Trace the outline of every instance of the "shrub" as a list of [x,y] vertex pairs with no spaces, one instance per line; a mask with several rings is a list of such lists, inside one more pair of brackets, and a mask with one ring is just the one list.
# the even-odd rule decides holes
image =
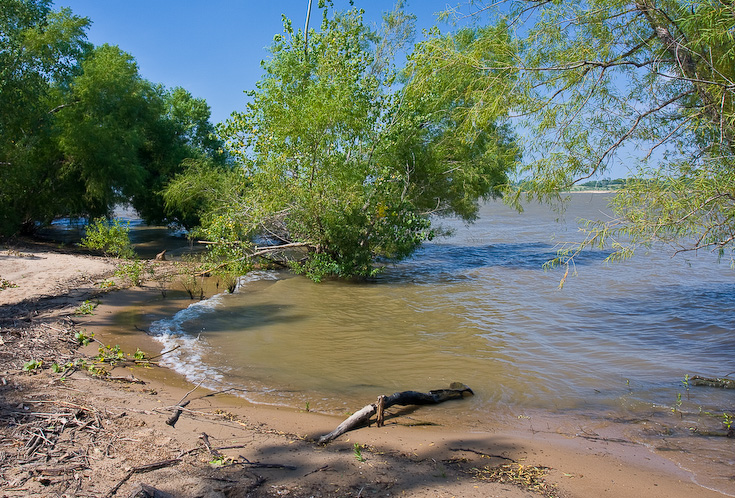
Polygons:
[[87,228],[86,235],[81,241],[82,246],[90,249],[103,251],[107,255],[122,258],[130,259],[135,257],[135,253],[131,245],[129,237],[129,223],[123,224],[119,219],[111,220],[104,218],[96,218]]

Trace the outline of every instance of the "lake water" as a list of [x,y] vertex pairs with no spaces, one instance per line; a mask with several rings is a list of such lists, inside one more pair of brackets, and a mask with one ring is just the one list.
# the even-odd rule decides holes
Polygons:
[[281,272],[258,272],[245,277],[235,294],[222,294],[197,303],[150,328],[166,349],[182,346],[164,360],[192,381],[218,389],[233,387],[252,402],[288,405],[332,414],[356,410],[379,396],[397,391],[437,389],[457,380],[470,386],[476,395],[462,402],[442,404],[441,413],[456,419],[514,419],[528,411],[612,417],[669,416],[674,423],[722,425],[715,417],[702,417],[703,412],[718,414],[735,409],[735,391],[684,386],[685,375],[724,376],[735,371],[735,271],[710,252],[673,256],[670,247],[640,252],[630,261],[606,266],[604,252],[588,251],[576,259],[577,276],[570,276],[562,289],[557,288],[564,270],[543,271],[542,264],[555,256],[558,242],[578,240],[577,219],[604,217],[607,202],[605,194],[575,194],[562,220],[548,206],[529,205],[521,215],[496,201],[483,206],[477,223],[444,222],[455,230],[454,236],[426,244],[412,259],[388,268],[372,283],[326,282],[319,284]]

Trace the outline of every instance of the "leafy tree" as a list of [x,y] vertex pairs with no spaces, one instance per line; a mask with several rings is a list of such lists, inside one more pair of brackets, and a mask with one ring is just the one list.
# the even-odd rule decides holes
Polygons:
[[193,162],[201,161],[211,163],[221,169],[227,165],[227,158],[223,150],[223,144],[216,136],[215,130],[210,120],[210,109],[205,100],[193,97],[188,91],[179,87],[168,90],[162,87],[155,87],[159,102],[157,116],[146,125],[146,141],[139,154],[145,170],[145,188],[139,190],[132,196],[131,201],[136,210],[147,223],[176,223],[189,228],[199,223],[199,219],[191,209],[186,212],[179,211],[171,203],[167,208],[163,195],[164,189],[175,176],[185,170]]
[[325,8],[320,31],[310,30],[306,51],[303,32],[293,30],[290,21],[284,19],[284,34],[275,36],[270,59],[262,63],[266,74],[259,82],[246,111],[234,114],[222,131],[231,152],[243,165],[248,184],[246,200],[222,215],[239,223],[245,233],[266,235],[277,245],[258,249],[258,253],[300,246],[308,251],[293,267],[317,280],[330,275],[345,277],[367,277],[376,273],[376,259],[395,260],[407,257],[424,241],[436,235],[430,216],[458,215],[470,221],[476,214],[478,199],[496,195],[498,185],[506,181],[505,172],[516,157],[508,131],[488,119],[488,126],[471,135],[456,128],[453,113],[444,109],[454,104],[453,93],[425,95],[411,89],[410,81],[397,91],[396,75],[390,62],[393,54],[405,45],[414,19],[398,9],[386,16],[382,36],[364,26],[361,11],[355,9],[330,16]]
[[0,0],[0,234],[9,235],[19,232],[30,232],[59,216],[96,217],[108,214],[116,204],[130,202],[148,222],[181,221],[178,212],[166,212],[161,192],[168,181],[184,168],[184,161],[190,158],[205,159],[224,165],[222,145],[214,136],[208,105],[179,87],[168,91],[141,78],[134,57],[109,44],[94,48],[85,41],[89,19],[74,16],[68,8],[57,12],[50,9],[51,2],[42,0]]
[[54,184],[48,173],[48,163],[59,160],[52,147],[53,122],[54,114],[60,109],[51,101],[51,85],[64,86],[79,72],[77,61],[90,49],[85,32],[90,20],[72,14],[70,10],[51,11],[51,0],[0,0],[0,233],[13,233],[20,227],[32,227],[39,206],[43,206],[44,192]]
[[[613,248],[612,259],[629,257],[637,245],[660,241],[678,244],[681,250],[715,248],[722,254],[732,251],[735,234],[735,166],[733,151],[735,119],[735,9],[730,1],[646,0],[506,1],[486,5],[473,1],[466,16],[459,9],[445,13],[459,22],[488,22],[469,43],[462,43],[463,31],[443,35],[436,32],[430,42],[435,65],[443,70],[480,70],[485,72],[475,88],[485,88],[483,98],[475,100],[464,116],[465,123],[498,113],[498,109],[511,109],[523,130],[525,163],[519,174],[522,181],[509,198],[517,202],[525,195],[550,199],[571,186],[609,171],[615,163],[637,164],[637,170],[618,192],[612,204],[617,218],[586,225],[587,237],[582,246],[597,245]],[[562,259],[573,256],[579,247],[571,249]]]

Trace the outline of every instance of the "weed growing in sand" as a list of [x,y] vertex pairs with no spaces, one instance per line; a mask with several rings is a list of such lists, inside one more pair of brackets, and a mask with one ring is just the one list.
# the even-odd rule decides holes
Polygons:
[[0,290],[2,290],[10,288],[16,288],[19,286],[16,284],[6,279],[2,278],[0,278]]
[[74,336],[77,341],[77,343],[83,346],[87,346],[93,339],[94,335],[94,333],[88,334],[87,336],[86,331],[77,331]]
[[115,282],[111,280],[106,280],[98,284],[98,287],[101,289],[108,289],[115,286]]
[[91,315],[94,313],[94,309],[98,306],[99,303],[92,302],[86,299],[75,311],[74,315]]
[[136,259],[128,263],[124,263],[119,266],[118,267],[115,272],[115,276],[124,278],[133,286],[139,286],[142,284],[144,271],[146,270],[146,263],[138,259]]
[[722,422],[725,427],[728,431],[730,434],[733,430],[733,424],[735,421],[735,415],[731,414],[732,413],[723,412],[722,417]]
[[353,448],[353,452],[356,459],[360,462],[365,462],[365,458],[363,456],[361,452],[361,448],[360,444],[356,443],[354,443]]
[[35,373],[35,372],[39,371],[42,365],[43,361],[41,360],[31,360],[27,362],[24,365],[22,370],[25,372]]
[[680,409],[681,409],[682,403],[682,397],[681,393],[677,393],[677,399],[675,403],[671,408],[672,413],[676,413],[678,412],[683,419],[683,415]]
[[216,457],[209,461],[209,464],[214,467],[222,467],[234,464],[234,459],[223,455]]

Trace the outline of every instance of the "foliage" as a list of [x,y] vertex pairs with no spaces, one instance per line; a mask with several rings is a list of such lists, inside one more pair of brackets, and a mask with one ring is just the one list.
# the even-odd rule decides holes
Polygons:
[[226,162],[221,145],[214,137],[207,104],[180,88],[168,90],[142,79],[132,56],[111,45],[93,46],[85,40],[90,19],[76,16],[68,9],[53,12],[51,0],[0,0],[0,181],[0,235],[11,235],[20,232],[30,233],[58,217],[97,217],[107,215],[117,203],[130,202],[147,221],[180,221],[179,213],[165,210],[161,191],[166,183],[184,168],[181,163],[188,158],[203,158],[220,163]]
[[124,278],[133,286],[138,286],[142,285],[144,272],[148,269],[146,263],[137,258],[132,261],[119,265],[115,271],[115,276]]
[[358,462],[365,462],[365,459],[366,460],[362,454],[361,449],[361,445],[357,443],[354,443],[353,448],[353,453]]
[[75,311],[75,315],[91,315],[94,313],[94,309],[98,306],[98,303],[90,302],[89,300],[85,300]]
[[[457,215],[469,221],[476,215],[478,199],[496,195],[498,185],[506,181],[505,172],[515,160],[510,133],[491,118],[471,134],[457,128],[453,111],[462,96],[454,87],[427,94],[413,87],[411,78],[399,89],[391,57],[408,43],[414,19],[399,9],[387,15],[381,33],[373,32],[364,25],[361,11],[355,9],[330,16],[325,8],[320,31],[310,30],[306,47],[303,32],[294,30],[289,20],[284,19],[284,34],[275,36],[269,60],[263,62],[265,75],[258,83],[245,112],[235,113],[221,130],[231,155],[243,164],[245,187],[239,202],[214,204],[202,217],[202,232],[224,247],[235,248],[240,252],[263,255],[288,248],[292,253],[281,253],[296,270],[316,280],[329,276],[368,278],[378,272],[377,260],[395,261],[409,256],[423,242],[438,234],[431,222],[432,216]],[[268,243],[254,249],[235,244],[258,235]],[[467,74],[465,84],[473,78]]]
[[2,278],[0,278],[0,290],[2,290],[10,288],[15,288],[19,286],[15,283],[9,280]]
[[75,333],[75,338],[78,344],[83,345],[81,346],[86,346],[92,341],[94,337],[94,333],[87,335],[86,332],[79,331]]
[[42,360],[31,360],[27,362],[24,365],[22,370],[25,372],[35,373],[35,372],[39,371],[42,366],[43,362]]
[[92,223],[87,226],[85,237],[81,238],[81,246],[91,249],[104,251],[105,255],[129,259],[135,257],[135,253],[131,245],[129,237],[129,223],[123,224],[121,220],[117,219],[110,220],[103,218],[97,218]]
[[[612,260],[629,257],[637,246],[657,241],[679,244],[679,250],[710,248],[731,255],[735,238],[735,157],[732,152],[735,129],[735,13],[730,2],[654,1],[573,0],[561,2],[500,1],[476,10],[468,18],[487,25],[474,31],[478,36],[465,44],[465,29],[446,35],[435,32],[428,44],[439,67],[456,71],[483,69],[484,75],[474,84],[484,97],[471,102],[462,117],[466,125],[507,108],[512,111],[524,135],[524,165],[519,172],[520,182],[507,198],[517,205],[527,196],[553,200],[569,187],[603,174],[616,164],[630,165],[633,177],[618,190],[613,202],[615,219],[589,222],[584,228],[588,237],[581,245],[613,248]],[[468,20],[456,11],[445,13],[461,23]],[[562,262],[575,255],[578,248],[568,248]]]

